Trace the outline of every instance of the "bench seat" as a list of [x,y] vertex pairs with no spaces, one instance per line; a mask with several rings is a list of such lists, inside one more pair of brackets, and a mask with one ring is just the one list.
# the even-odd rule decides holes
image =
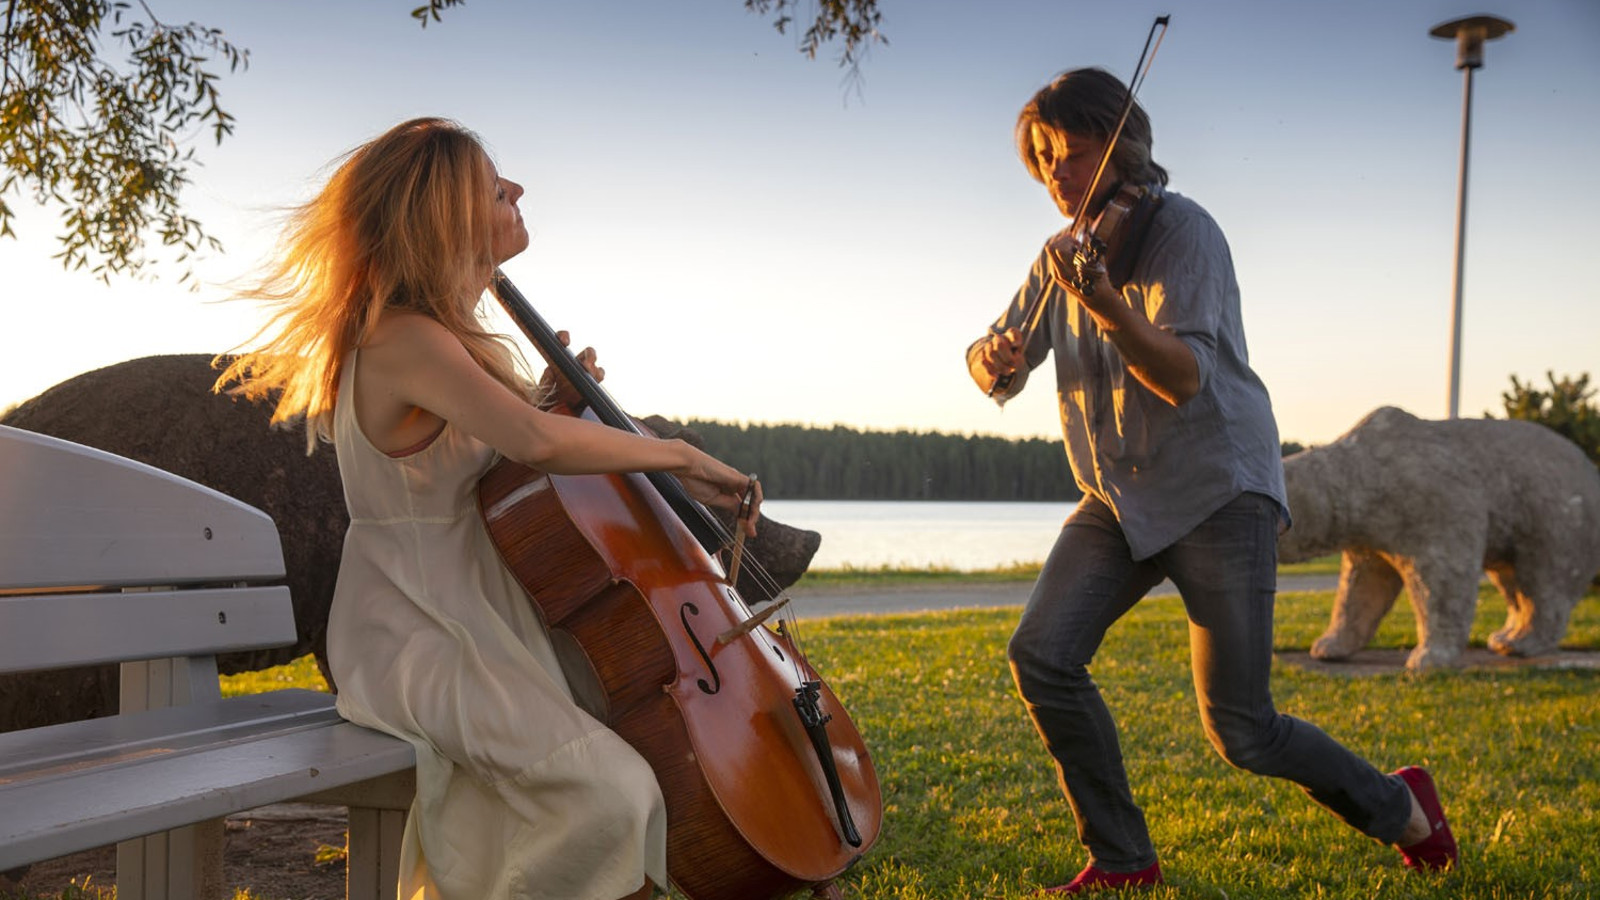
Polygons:
[[0,736],[0,871],[98,846],[362,782],[414,767],[411,745],[339,719],[329,694],[288,688],[268,693],[81,721]]

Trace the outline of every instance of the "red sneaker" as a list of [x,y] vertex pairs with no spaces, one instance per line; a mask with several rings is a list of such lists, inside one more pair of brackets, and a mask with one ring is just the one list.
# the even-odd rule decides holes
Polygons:
[[1069,883],[1040,891],[1038,896],[1064,896],[1094,891],[1149,887],[1165,883],[1158,862],[1144,869],[1134,872],[1110,872],[1090,864]]
[[1406,866],[1419,871],[1447,870],[1459,866],[1458,847],[1447,821],[1432,778],[1426,770],[1419,767],[1407,766],[1393,773],[1405,781],[1426,816],[1431,829],[1430,836],[1419,842],[1400,848]]

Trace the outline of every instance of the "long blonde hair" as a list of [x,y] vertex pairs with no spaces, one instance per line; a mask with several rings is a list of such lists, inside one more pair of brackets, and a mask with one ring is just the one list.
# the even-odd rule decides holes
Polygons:
[[490,160],[479,138],[457,123],[439,118],[418,118],[399,124],[381,136],[349,152],[316,198],[291,210],[277,255],[257,284],[239,294],[274,307],[266,325],[247,343],[258,346],[230,360],[219,356],[213,365],[228,364],[213,387],[262,402],[277,393],[273,424],[305,418],[309,453],[318,437],[331,438],[333,410],[346,354],[369,340],[384,311],[413,311],[435,319],[458,337],[473,358],[495,378],[525,397],[530,391],[509,340],[486,329],[476,310],[495,269],[492,247],[496,185]]

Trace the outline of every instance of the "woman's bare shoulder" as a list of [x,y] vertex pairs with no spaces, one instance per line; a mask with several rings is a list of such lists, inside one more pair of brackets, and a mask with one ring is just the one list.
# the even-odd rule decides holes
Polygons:
[[364,355],[398,363],[417,363],[420,357],[452,359],[466,354],[459,338],[444,325],[430,316],[408,311],[385,312],[361,347]]
[[417,312],[405,310],[386,310],[381,315],[365,345],[422,340],[434,340],[451,335],[448,329],[433,317]]

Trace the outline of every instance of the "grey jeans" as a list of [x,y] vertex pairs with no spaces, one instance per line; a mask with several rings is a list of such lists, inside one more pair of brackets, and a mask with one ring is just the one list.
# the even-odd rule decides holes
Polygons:
[[1109,871],[1138,871],[1157,861],[1142,812],[1131,796],[1113,719],[1087,669],[1109,627],[1166,576],[1181,594],[1189,620],[1191,667],[1201,720],[1211,744],[1228,763],[1246,771],[1290,780],[1352,827],[1390,844],[1402,833],[1411,812],[1409,790],[1400,778],[1379,771],[1312,724],[1277,712],[1269,690],[1276,569],[1277,505],[1268,497],[1248,492],[1236,498],[1174,544],[1147,560],[1134,562],[1119,525],[1106,505],[1087,496],[1068,520],[1047,559],[1009,644],[1008,654],[1018,690],[1052,758],[1092,864]]

